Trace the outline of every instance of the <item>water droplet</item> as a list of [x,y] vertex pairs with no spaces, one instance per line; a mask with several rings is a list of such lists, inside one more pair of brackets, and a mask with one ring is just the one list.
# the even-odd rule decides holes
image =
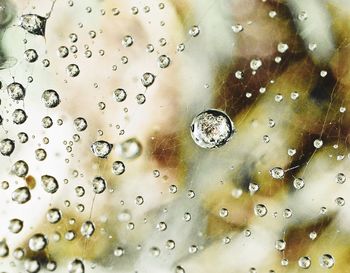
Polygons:
[[156,76],[151,73],[147,72],[145,73],[144,73],[141,79],[142,84],[146,87],[152,86],[151,85],[154,83],[155,77]]
[[160,57],[159,55],[158,62],[158,66],[161,68],[166,68],[170,65],[170,61],[171,62],[169,57],[165,55],[161,55]]
[[7,91],[10,97],[14,100],[23,100],[25,96],[26,92],[25,88],[19,83],[17,82],[13,82],[7,86]]
[[181,44],[178,44],[176,49],[178,53],[179,52],[183,52],[185,49],[185,45],[183,43],[179,43]]
[[113,253],[115,255],[113,256],[120,257],[124,254],[124,249],[120,247],[117,247],[114,251]]
[[144,94],[137,94],[136,99],[137,103],[140,104],[144,104],[146,100],[146,98]]
[[288,149],[287,153],[288,153],[289,156],[292,156],[296,154],[296,149]]
[[33,63],[34,62],[38,59],[38,55],[36,51],[33,49],[28,49],[24,52],[24,56],[25,60],[29,62],[29,63]]
[[262,61],[259,59],[252,59],[250,63],[250,68],[255,71],[261,67],[262,65]]
[[345,205],[345,201],[344,198],[340,197],[338,197],[335,199],[335,203],[339,206],[341,207]]
[[338,173],[336,176],[336,182],[340,184],[342,184],[346,181],[346,177],[344,173]]
[[24,263],[24,269],[29,273],[36,273],[40,271],[40,264],[37,260],[33,259],[26,259]]
[[69,263],[68,268],[68,273],[84,273],[85,271],[84,263],[79,259],[77,259],[73,260],[73,261]]
[[113,91],[113,95],[114,99],[118,102],[122,102],[126,99],[127,95],[127,94],[124,89],[119,88]]
[[33,251],[40,251],[44,249],[47,245],[47,241],[44,235],[40,233],[33,235],[29,240],[29,248]]
[[159,256],[161,252],[159,248],[157,247],[151,247],[150,250],[151,255],[156,256],[154,257],[158,257]]
[[196,25],[192,26],[189,30],[189,35],[193,37],[197,37],[200,33],[200,29],[199,26]]
[[85,190],[82,186],[78,186],[75,188],[75,192],[78,197],[80,197],[84,196],[85,192]]
[[40,148],[36,150],[35,151],[35,156],[38,161],[42,161],[45,160],[47,155],[45,150],[41,148]]
[[232,26],[232,29],[234,33],[238,33],[243,31],[244,29],[242,25],[240,24],[236,24]]
[[13,123],[17,124],[18,125],[23,124],[27,119],[27,115],[24,110],[20,109],[15,109],[12,114]]
[[49,209],[46,215],[46,217],[49,223],[53,224],[57,223],[61,220],[62,214],[60,210],[56,208],[51,208],[53,209]]
[[328,254],[323,254],[320,258],[319,260],[320,264],[323,268],[332,268],[334,266],[335,262],[335,261],[332,255]]
[[0,141],[0,153],[4,156],[10,156],[13,152],[15,148],[15,142],[12,140],[7,138]]
[[307,20],[308,16],[306,12],[305,11],[301,11],[298,15],[298,19],[301,21],[303,21]]
[[93,190],[96,194],[99,194],[105,191],[106,187],[106,184],[105,179],[99,176],[97,177],[95,177],[92,182]]
[[74,64],[70,64],[68,65],[66,70],[69,76],[71,77],[75,77],[79,75],[80,71],[79,67],[77,66],[79,65]]
[[280,42],[277,47],[278,52],[283,53],[287,51],[289,47],[288,48],[288,44],[287,44]]
[[280,251],[281,251],[285,250],[286,244],[287,243],[283,240],[277,240],[275,243],[275,248]]
[[41,178],[42,186],[46,192],[53,194],[54,193],[58,190],[59,186],[59,185],[55,177],[48,175],[42,175]]
[[279,167],[275,167],[273,168],[269,171],[271,176],[275,179],[283,179],[284,177],[284,173],[285,173],[283,169]]
[[12,169],[13,173],[19,177],[24,177],[28,174],[29,168],[28,164],[24,161],[23,160],[19,160],[13,164]]
[[60,58],[64,58],[68,56],[69,55],[69,51],[67,47],[65,46],[60,46],[58,49],[57,53]]
[[87,237],[87,238],[92,236],[95,230],[95,226],[94,226],[93,222],[89,221],[87,221],[83,223],[80,230],[81,234],[85,237]]
[[328,72],[326,70],[322,70],[321,72],[320,70],[320,76],[324,78],[325,77],[327,76]]
[[234,125],[231,120],[224,112],[217,110],[213,109],[209,109],[197,115],[193,120],[191,126],[191,135],[195,143],[199,146],[203,148],[209,149],[221,147],[228,142],[235,131]]
[[305,184],[303,179],[301,178],[295,178],[293,182],[293,185],[295,189],[299,190],[303,188]]
[[318,149],[322,147],[323,145],[323,141],[321,139],[317,139],[315,140],[314,140],[313,144],[316,149]]
[[251,195],[253,194],[259,190],[259,185],[255,183],[249,183],[248,189],[249,189]]
[[283,98],[283,95],[279,94],[278,93],[275,97],[275,101],[278,102],[282,102]]
[[305,256],[301,257],[300,257],[298,261],[298,264],[300,268],[307,269],[311,266],[311,261],[309,257]]
[[268,135],[264,135],[263,138],[263,142],[265,143],[269,143],[270,141],[270,137]]
[[299,93],[297,92],[291,92],[291,95],[290,96],[292,100],[294,100],[298,99],[299,95]]
[[70,33],[69,36],[70,41],[73,43],[77,42],[78,40],[78,35],[75,33]]
[[53,108],[59,105],[60,101],[59,95],[55,90],[51,90],[45,90],[42,95],[42,99],[46,107],[51,108]]
[[142,196],[137,196],[135,200],[135,203],[138,205],[142,205],[144,202],[144,200]]
[[5,257],[9,255],[9,248],[5,240],[1,240],[0,243],[0,257]]
[[122,40],[122,44],[124,47],[128,47],[132,46],[133,42],[134,42],[133,38],[129,35],[125,35],[127,36],[124,36]]
[[124,173],[125,171],[125,166],[123,162],[121,161],[115,161],[114,163],[113,161],[112,168],[112,172],[116,175],[120,175]]
[[80,132],[85,130],[86,129],[88,125],[86,120],[84,118],[80,117],[79,117],[75,119],[74,120],[74,126],[76,130]]
[[10,232],[17,234],[18,233],[23,229],[23,221],[20,220],[16,218],[10,220],[8,228]]
[[264,217],[267,213],[267,209],[265,205],[261,204],[257,204],[256,206],[255,204],[254,211],[255,215],[260,217]]
[[219,216],[222,217],[227,217],[228,215],[229,214],[227,209],[225,208],[221,208],[219,212]]
[[186,272],[184,268],[183,267],[178,265],[177,267],[176,265],[175,273],[185,273]]
[[94,155],[101,158],[106,158],[109,153],[111,152],[113,146],[114,145],[102,140],[101,140],[93,143],[90,148]]
[[48,261],[48,263],[46,265],[46,269],[49,271],[55,271],[57,267],[57,263],[54,261]]
[[22,15],[19,20],[19,25],[25,30],[30,33],[35,35],[39,35],[43,36],[45,35],[45,31],[47,18],[34,14],[24,14],[26,15]]
[[44,67],[48,67],[50,65],[50,61],[48,59],[44,59],[43,58],[42,63]]
[[311,240],[315,240],[317,236],[317,232],[313,231],[311,233],[310,231],[309,237]]
[[45,128],[50,128],[53,124],[53,123],[52,119],[48,116],[47,116],[43,118],[42,121],[42,126]]

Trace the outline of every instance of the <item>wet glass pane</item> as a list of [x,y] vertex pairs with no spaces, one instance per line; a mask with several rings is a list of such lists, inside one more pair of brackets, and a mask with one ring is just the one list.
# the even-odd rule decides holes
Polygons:
[[0,262],[0,273],[51,272],[68,273],[242,273],[349,272],[350,234],[349,187],[350,165],[349,141],[350,75],[350,3],[346,0],[137,0],[24,0],[0,0]]

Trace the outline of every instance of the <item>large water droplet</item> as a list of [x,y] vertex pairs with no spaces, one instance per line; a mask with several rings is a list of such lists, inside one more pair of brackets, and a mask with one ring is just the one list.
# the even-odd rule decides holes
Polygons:
[[91,150],[95,156],[102,158],[106,158],[109,153],[110,153],[113,146],[113,144],[111,144],[105,141],[102,140],[94,142],[91,146]]
[[32,49],[28,49],[24,52],[24,56],[25,60],[29,62],[29,63],[33,63],[34,62],[38,59],[38,55],[36,51],[37,50]]
[[28,187],[18,187],[12,194],[12,199],[13,201],[18,203],[19,204],[23,204],[29,201],[31,197],[30,191],[29,191]]
[[106,187],[106,184],[105,179],[99,176],[97,177],[95,177],[92,182],[93,187],[93,191],[97,194],[99,194],[105,191]]
[[76,130],[80,132],[85,130],[86,129],[88,125],[87,126],[87,121],[83,118],[81,117],[77,117],[79,118],[74,119],[74,125]]
[[69,76],[71,77],[75,77],[79,75],[80,71],[79,67],[77,67],[79,66],[75,64],[72,64],[68,65],[66,70]]
[[151,73],[147,72],[145,73],[144,73],[141,79],[142,84],[146,87],[152,86],[151,85],[154,83],[155,77],[156,76]]
[[40,233],[33,235],[29,240],[29,248],[33,251],[38,251],[42,250],[46,247],[47,243],[47,241],[44,235]]
[[261,204],[257,204],[254,208],[254,211],[255,215],[259,216],[260,217],[264,217],[267,213],[267,209],[265,205]]
[[59,186],[59,185],[55,177],[48,175],[42,175],[41,178],[42,186],[46,192],[53,194],[54,193],[58,190]]
[[18,125],[23,124],[27,119],[27,115],[25,111],[21,109],[15,109],[12,114],[13,123],[14,123]]
[[17,82],[13,82],[7,86],[7,91],[10,97],[14,100],[23,100],[25,96],[26,92],[25,88],[19,83]]
[[51,108],[53,108],[59,105],[60,101],[59,95],[55,90],[51,90],[45,90],[42,95],[42,99],[46,107]]
[[112,168],[112,172],[116,175],[120,175],[124,173],[125,171],[125,166],[123,162],[121,161],[115,161],[114,163],[113,161]]
[[323,254],[320,258],[319,260],[320,264],[323,268],[332,268],[334,266],[335,262],[335,260],[332,255],[328,254]]
[[0,141],[0,153],[4,156],[10,156],[13,152],[15,148],[15,142],[12,140],[7,138]]
[[17,233],[18,233],[22,230],[23,226],[23,221],[20,220],[16,218],[15,219],[11,219],[8,227],[9,231],[16,234]]
[[83,223],[80,230],[82,235],[85,237],[91,237],[93,234],[95,230],[95,228],[94,224],[90,221],[87,221]]
[[228,142],[235,131],[234,125],[231,120],[224,112],[215,109],[211,109],[202,112],[195,117],[192,122],[191,127],[191,135],[195,143],[199,146],[203,148],[209,149],[221,147]]
[[58,223],[61,220],[62,214],[60,210],[56,208],[53,208],[49,210],[48,211],[46,215],[47,220],[52,224]]
[[279,167],[275,167],[273,168],[269,171],[271,176],[275,179],[283,179],[284,177],[284,173],[285,173],[283,169]]
[[299,268],[300,267],[304,269],[306,269],[310,267],[311,265],[311,261],[309,257],[305,256],[301,257],[300,257],[298,261]]
[[24,29],[30,33],[35,35],[39,35],[43,36],[45,35],[45,31],[47,18],[34,14],[24,14],[26,15],[22,15],[19,20],[19,25]]
[[13,173],[19,177],[23,177],[27,175],[29,170],[29,167],[27,163],[26,162],[22,160],[19,160],[13,164],[12,169]]
[[126,99],[127,95],[127,94],[124,89],[120,88],[117,89],[113,91],[113,95],[114,99],[118,102],[122,102]]

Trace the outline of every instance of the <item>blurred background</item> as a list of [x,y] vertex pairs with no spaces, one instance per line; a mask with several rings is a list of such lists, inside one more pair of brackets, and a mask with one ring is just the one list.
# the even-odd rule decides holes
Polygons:
[[[0,100],[0,273],[38,272],[203,273],[239,273],[350,272],[350,213],[348,204],[350,167],[349,139],[350,79],[350,2],[346,0],[179,0],[168,1],[114,0],[33,0],[19,1],[0,0]],[[230,116],[236,131],[223,147],[208,149],[198,146],[191,136],[191,123],[198,114],[209,109],[218,109]]]

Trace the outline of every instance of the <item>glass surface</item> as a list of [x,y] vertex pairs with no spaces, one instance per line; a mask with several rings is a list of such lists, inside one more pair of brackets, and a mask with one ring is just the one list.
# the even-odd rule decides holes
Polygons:
[[117,273],[242,273],[349,272],[350,235],[349,187],[350,167],[349,139],[350,79],[350,5],[348,0],[166,0],[162,1],[130,0],[56,0],[0,0],[0,117],[0,272]]

